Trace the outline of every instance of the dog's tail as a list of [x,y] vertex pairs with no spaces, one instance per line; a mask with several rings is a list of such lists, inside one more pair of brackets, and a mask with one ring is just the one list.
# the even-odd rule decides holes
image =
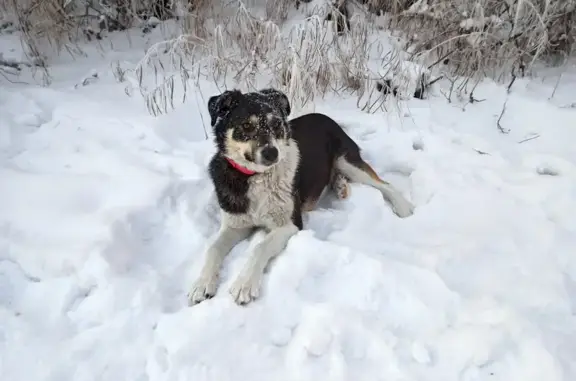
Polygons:
[[398,216],[404,218],[413,214],[414,207],[400,192],[387,182],[381,179],[371,166],[362,159],[358,145],[341,129],[341,134],[338,134],[340,150],[343,154],[336,160],[336,169],[353,182],[359,183],[373,187],[379,190]]

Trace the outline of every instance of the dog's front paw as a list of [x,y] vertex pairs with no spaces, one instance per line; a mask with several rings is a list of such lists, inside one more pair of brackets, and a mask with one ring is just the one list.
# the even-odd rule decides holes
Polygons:
[[233,298],[236,303],[240,305],[244,305],[249,303],[259,297],[260,292],[260,288],[261,278],[257,276],[246,276],[240,275],[231,286],[229,291]]
[[189,305],[194,305],[211,298],[215,295],[217,290],[218,284],[217,285],[218,279],[215,277],[200,277],[194,284],[190,291],[188,295]]
[[395,214],[401,218],[405,218],[411,216],[414,212],[415,206],[410,202],[406,199],[402,197],[398,197],[393,204],[393,209],[395,213]]

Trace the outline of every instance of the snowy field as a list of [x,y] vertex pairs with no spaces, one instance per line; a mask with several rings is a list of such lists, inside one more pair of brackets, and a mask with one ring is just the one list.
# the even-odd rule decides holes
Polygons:
[[[0,379],[8,381],[228,381],[333,381],[574,381],[576,377],[576,107],[576,66],[569,67],[551,98],[559,73],[543,73],[540,78],[516,80],[500,123],[510,133],[502,134],[496,125],[506,96],[506,87],[485,81],[474,92],[480,103],[447,102],[437,88],[428,99],[402,102],[402,112],[365,114],[356,107],[356,98],[330,96],[316,103],[316,109],[343,123],[365,152],[366,160],[417,205],[413,217],[398,219],[375,189],[353,184],[351,198],[342,202],[329,197],[305,218],[305,229],[293,237],[266,277],[261,298],[244,308],[235,304],[227,290],[246,259],[247,242],[240,244],[226,260],[217,297],[190,308],[185,296],[200,270],[205,243],[218,230],[219,216],[206,166],[214,149],[203,133],[209,122],[206,104],[192,92],[185,103],[163,116],[151,117],[137,90],[131,98],[125,94],[126,83],[117,83],[110,67],[113,61],[136,64],[144,51],[121,38],[104,53],[87,47],[88,58],[57,57],[52,69],[53,82],[50,87],[9,82],[0,77]],[[15,36],[3,36],[0,45],[5,54],[19,54]],[[205,83],[207,96],[217,92]]]

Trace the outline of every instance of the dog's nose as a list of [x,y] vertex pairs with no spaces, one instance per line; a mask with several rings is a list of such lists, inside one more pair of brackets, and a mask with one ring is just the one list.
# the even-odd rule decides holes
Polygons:
[[267,163],[271,163],[275,162],[278,158],[278,150],[276,147],[272,146],[269,146],[262,148],[261,153],[262,159],[266,161]]

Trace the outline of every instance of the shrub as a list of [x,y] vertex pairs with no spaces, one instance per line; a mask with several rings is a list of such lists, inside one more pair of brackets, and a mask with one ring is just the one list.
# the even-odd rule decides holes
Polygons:
[[[61,0],[0,0],[0,9],[16,18],[32,63],[47,72],[47,58],[41,48],[48,46],[58,51],[64,49],[73,54],[81,54],[77,44],[80,39],[103,39],[106,32],[143,25],[145,30],[153,25],[146,20],[176,18],[182,32],[178,38],[158,43],[151,47],[135,69],[141,93],[145,97],[151,113],[164,112],[174,103],[175,86],[182,85],[185,97],[191,81],[197,83],[200,78],[210,78],[221,88],[235,86],[250,89],[271,84],[286,91],[297,109],[312,103],[316,96],[345,91],[357,94],[362,109],[374,110],[384,105],[381,93],[422,98],[433,81],[432,72],[449,77],[453,86],[459,78],[463,83],[457,87],[465,90],[470,79],[474,83],[487,76],[499,81],[529,73],[534,63],[541,60],[549,64],[561,64],[572,54],[576,31],[576,0],[331,0],[314,7],[320,0]],[[402,42],[389,54],[391,40],[382,29],[382,21],[386,22],[385,28],[397,34]],[[297,24],[285,25],[290,12],[305,13],[305,19]],[[268,83],[256,83],[263,77]]]

